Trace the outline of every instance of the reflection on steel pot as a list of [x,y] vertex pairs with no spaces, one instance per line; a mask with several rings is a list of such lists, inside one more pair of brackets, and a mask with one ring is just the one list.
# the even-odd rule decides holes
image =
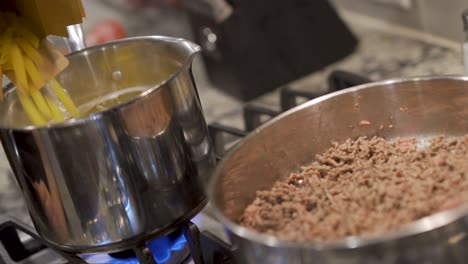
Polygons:
[[199,47],[185,40],[163,37],[143,37],[122,40],[86,49],[69,55],[70,66],[57,77],[78,105],[82,106],[97,98],[122,91],[130,87],[137,87],[139,91],[123,102],[106,110],[81,118],[42,127],[31,126],[20,106],[13,88],[7,91],[0,107],[0,136],[11,165],[27,202],[34,225],[41,236],[62,250],[77,252],[111,251],[125,248],[171,231],[184,221],[198,213],[207,202],[203,187],[214,165],[214,156],[191,71],[192,57],[199,51]]
[[[425,77],[423,78],[401,79],[367,84],[336,92],[316,99],[290,110],[252,132],[244,141],[228,154],[218,166],[208,188],[208,194],[216,215],[228,228],[233,243],[238,252],[234,253],[240,263],[334,263],[359,264],[382,263],[468,263],[468,206],[443,212],[421,219],[375,239],[363,239],[359,237],[351,237],[331,243],[300,243],[284,241],[271,236],[259,234],[238,225],[237,221],[248,204],[253,201],[257,190],[270,189],[275,181],[287,178],[291,172],[312,161],[315,155],[328,149],[332,140],[340,141],[361,136],[372,136],[376,135],[391,139],[398,137],[416,137],[422,144],[431,137],[442,134],[457,137],[468,133],[468,77]],[[367,126],[358,126],[361,120],[368,120],[372,123]],[[359,101],[359,108],[354,107]],[[402,107],[408,110],[401,111]]]

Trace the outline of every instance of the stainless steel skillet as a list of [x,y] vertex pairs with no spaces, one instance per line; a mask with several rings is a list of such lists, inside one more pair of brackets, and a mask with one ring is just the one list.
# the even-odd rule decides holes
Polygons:
[[[416,78],[396,79],[362,85],[337,92],[312,100],[277,117],[254,131],[228,154],[218,166],[208,188],[208,194],[217,217],[227,228],[235,248],[238,263],[354,263],[358,264],[375,263],[468,263],[468,208],[458,208],[427,217],[377,239],[367,240],[357,237],[353,237],[331,243],[295,243],[280,240],[274,237],[257,234],[238,225],[237,220],[245,208],[254,198],[257,190],[270,188],[276,180],[286,178],[289,173],[310,162],[316,153],[320,153],[329,147],[332,140],[340,141],[365,135],[370,136],[378,135],[389,139],[412,136],[417,138],[422,145],[433,136],[442,134],[457,137],[468,133],[468,77],[439,76]],[[369,121],[370,125],[362,125],[362,120]]]

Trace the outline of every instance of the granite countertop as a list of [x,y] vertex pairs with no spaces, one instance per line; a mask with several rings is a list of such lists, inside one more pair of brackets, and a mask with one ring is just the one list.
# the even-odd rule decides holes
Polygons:
[[[421,33],[390,25],[377,20],[352,13],[342,12],[342,16],[360,41],[358,46],[354,53],[322,70],[309,75],[288,85],[291,89],[307,91],[318,91],[327,89],[327,78],[333,70],[346,70],[364,76],[374,81],[392,78],[431,75],[459,75],[463,73],[463,66],[461,50],[461,44],[438,39]],[[227,96],[221,97],[217,101],[211,99],[216,91],[205,87],[203,78],[198,86],[200,90],[202,103],[208,122],[215,120],[222,124],[233,126],[244,129],[241,107],[244,103],[239,102]],[[259,104],[275,110],[279,110],[279,89],[260,97],[248,103]]]
[[[326,78],[331,71],[337,69],[349,71],[363,75],[374,80],[378,80],[396,77],[438,74],[461,74],[463,70],[460,50],[455,43],[436,44],[432,41],[428,42],[426,37],[416,37],[404,30],[390,27],[358,15],[345,13],[345,19],[360,40],[360,44],[353,54],[318,72],[313,73],[289,85],[294,89],[303,90],[326,89]],[[208,124],[215,121],[228,125],[243,128],[242,113],[241,107],[244,103],[226,95],[211,86],[205,75],[202,63],[199,59],[194,66],[194,73]],[[0,151],[0,178],[0,214],[7,214],[27,223],[31,223],[24,202],[12,175],[3,151]],[[276,110],[279,105],[279,91],[274,91],[253,101]]]

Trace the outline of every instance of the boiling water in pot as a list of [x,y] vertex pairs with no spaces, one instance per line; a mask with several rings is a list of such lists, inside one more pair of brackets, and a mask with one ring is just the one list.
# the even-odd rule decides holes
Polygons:
[[137,96],[149,88],[146,86],[134,86],[136,87],[131,87],[118,90],[98,97],[94,99],[82,104],[78,106],[79,111],[83,116],[87,116],[110,108],[112,107],[128,101]]

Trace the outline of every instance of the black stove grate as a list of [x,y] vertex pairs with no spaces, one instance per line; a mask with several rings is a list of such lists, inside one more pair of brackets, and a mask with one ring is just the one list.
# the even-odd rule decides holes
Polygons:
[[[42,250],[49,248],[54,248],[47,242],[40,238],[33,228],[11,217],[4,217],[0,219],[0,264],[12,264],[25,259]],[[75,255],[59,251],[55,251],[60,255],[70,264],[86,263],[81,258]],[[28,235],[33,239],[23,243],[20,239],[18,231],[20,231]]]
[[305,91],[295,90],[288,86],[280,88],[280,111],[276,111],[266,107],[250,103],[246,104],[243,108],[243,114],[245,130],[246,131],[216,123],[208,125],[210,134],[217,157],[221,158],[227,150],[230,145],[226,138],[230,137],[236,139],[241,138],[267,121],[286,111],[291,109],[298,105],[298,99],[302,99],[311,100],[327,94],[336,91],[370,82],[371,80],[365,77],[352,73],[344,71],[333,71],[328,77],[327,83],[329,88],[323,92]]

